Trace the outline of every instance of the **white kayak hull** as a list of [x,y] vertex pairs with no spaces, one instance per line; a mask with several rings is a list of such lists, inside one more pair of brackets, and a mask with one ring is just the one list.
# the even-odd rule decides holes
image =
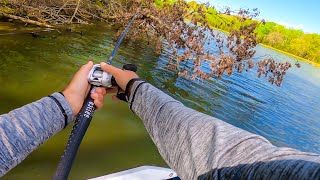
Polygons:
[[94,178],[88,180],[162,180],[171,179],[177,177],[177,175],[173,170],[166,168],[151,166],[143,166],[139,167],[123,171],[107,175]]

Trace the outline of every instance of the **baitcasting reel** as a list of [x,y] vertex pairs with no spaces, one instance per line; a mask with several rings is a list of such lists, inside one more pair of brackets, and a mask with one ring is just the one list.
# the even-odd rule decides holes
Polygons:
[[[101,69],[100,64],[95,64],[89,73],[88,78],[88,82],[93,85],[95,86],[102,87],[110,88],[113,86],[117,85],[115,80],[113,76],[110,74],[105,72]],[[137,71],[137,66],[133,64],[125,64],[122,69],[125,70],[129,70],[135,72]]]
[[88,78],[88,82],[93,85],[96,86],[100,87],[104,87],[108,88],[112,87],[113,83],[112,82],[112,75],[103,71],[100,66],[100,64],[95,64],[89,73]]

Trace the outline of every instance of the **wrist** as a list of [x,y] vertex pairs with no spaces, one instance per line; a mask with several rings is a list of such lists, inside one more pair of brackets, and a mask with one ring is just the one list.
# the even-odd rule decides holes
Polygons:
[[131,94],[132,90],[132,89],[134,82],[139,81],[144,81],[142,79],[138,78],[133,78],[127,83],[125,91],[125,95],[129,98]]
[[74,103],[74,102],[73,98],[74,100],[72,93],[71,93],[66,90],[62,92],[59,93],[62,94],[64,96],[69,105],[72,110],[73,114],[76,115],[78,114],[78,107],[77,107],[78,105]]
[[47,96],[50,98],[55,102],[61,111],[62,115],[63,115],[65,120],[64,125],[65,126],[71,122],[73,120],[74,116],[73,111],[69,103],[62,93],[61,92],[57,92]]
[[135,98],[136,95],[138,90],[142,85],[146,83],[146,82],[140,79],[141,80],[135,80],[130,87],[130,93],[128,97],[128,101],[129,107],[132,111],[132,106],[134,102]]

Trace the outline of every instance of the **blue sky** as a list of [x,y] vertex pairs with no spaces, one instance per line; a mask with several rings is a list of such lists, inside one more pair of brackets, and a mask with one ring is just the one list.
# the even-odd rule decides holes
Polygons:
[[320,0],[290,0],[230,0],[197,0],[203,2],[209,2],[218,9],[227,6],[231,7],[232,9],[247,8],[258,8],[260,11],[260,15],[257,19],[263,19],[274,22],[296,29],[300,29],[308,33],[316,33],[320,34]]

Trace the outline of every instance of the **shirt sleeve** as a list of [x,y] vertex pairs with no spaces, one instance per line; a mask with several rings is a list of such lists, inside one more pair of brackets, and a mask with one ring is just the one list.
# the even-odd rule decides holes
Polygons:
[[290,148],[280,147],[273,146],[268,140],[261,136],[250,133],[218,119],[196,111],[185,106],[180,102],[167,95],[150,84],[139,82],[135,82],[132,86],[132,90],[129,99],[129,103],[133,110],[142,120],[148,132],[159,151],[161,155],[169,166],[178,174],[181,179],[289,179],[320,179],[320,156],[317,154],[301,152]]
[[[52,136],[61,130],[65,125],[65,116],[66,114],[68,124],[73,120],[73,113],[71,108],[62,94],[58,93],[55,93],[50,96],[55,97],[56,101],[49,97],[45,97],[35,102],[31,103],[0,116],[0,177],[18,164],[23,160],[34,150]],[[65,114],[64,115],[61,108],[63,108]],[[61,107],[57,104],[60,103]]]

